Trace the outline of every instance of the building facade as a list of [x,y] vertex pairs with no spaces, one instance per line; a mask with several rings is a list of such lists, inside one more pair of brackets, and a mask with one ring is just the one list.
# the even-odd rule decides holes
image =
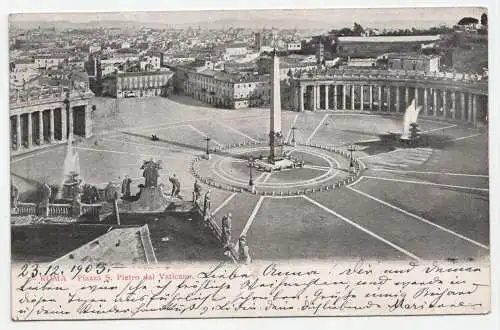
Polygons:
[[103,95],[119,98],[138,97],[161,96],[165,96],[168,92],[169,82],[173,75],[173,71],[161,71],[159,72],[128,72],[112,74],[102,79]]
[[34,62],[36,66],[37,69],[47,69],[52,67],[56,67],[64,63],[68,57],[64,55],[38,55],[34,57]]
[[178,93],[182,93],[195,99],[214,106],[223,108],[236,109],[247,107],[256,107],[268,105],[270,100],[270,83],[269,76],[256,75],[250,74],[244,75],[234,74],[208,69],[201,69],[182,67],[178,67],[176,73],[175,84],[175,88]]
[[291,104],[294,111],[314,110],[345,110],[403,114],[413,99],[417,105],[422,107],[420,115],[440,119],[459,121],[471,124],[475,126],[488,124],[488,80],[483,80],[477,75],[413,72],[403,71],[393,72],[385,70],[352,69],[326,71],[315,75],[309,74],[297,75],[291,79]]
[[439,72],[440,60],[440,56],[424,55],[415,55],[393,54],[388,54],[387,59],[388,69],[395,70],[405,70],[420,71],[428,73],[431,72]]

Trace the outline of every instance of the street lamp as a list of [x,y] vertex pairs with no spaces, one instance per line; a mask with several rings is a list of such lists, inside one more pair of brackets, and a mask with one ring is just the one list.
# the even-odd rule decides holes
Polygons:
[[356,151],[355,146],[356,145],[352,145],[346,150],[350,151],[350,161],[349,170],[352,171],[354,167],[353,156],[353,151]]
[[292,129],[292,142],[291,140],[292,146],[296,147],[294,146],[296,146],[295,135],[295,130],[298,129],[294,126],[290,129]]
[[253,187],[253,170],[252,172],[253,166],[253,157],[251,156],[249,156],[249,165],[250,169],[249,176],[249,185],[252,189]]
[[209,145],[209,141],[212,139],[207,136],[204,140],[207,142],[206,147],[206,158],[209,159],[210,159]]

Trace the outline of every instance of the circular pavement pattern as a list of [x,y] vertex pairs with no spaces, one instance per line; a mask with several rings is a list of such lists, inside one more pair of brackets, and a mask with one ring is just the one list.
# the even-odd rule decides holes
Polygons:
[[255,189],[255,193],[288,195],[295,195],[325,189],[333,189],[339,182],[353,176],[349,173],[349,161],[346,157],[332,151],[324,150],[310,146],[285,147],[285,151],[290,152],[292,157],[304,161],[304,167],[270,171],[256,168],[250,168],[248,160],[252,157],[257,158],[261,156],[265,157],[270,148],[263,146],[227,149],[222,153],[214,153],[209,160],[203,159],[195,162],[194,171],[197,177],[201,178],[213,186],[241,192],[250,191],[249,183],[251,174]]

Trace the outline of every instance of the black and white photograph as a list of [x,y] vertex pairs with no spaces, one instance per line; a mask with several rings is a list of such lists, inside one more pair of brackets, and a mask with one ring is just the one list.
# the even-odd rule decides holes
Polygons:
[[220,317],[451,314],[489,313],[490,307],[490,226],[488,16],[487,7],[410,7],[404,8],[352,8],[122,12],[10,13],[9,18],[10,249],[12,269],[12,320]]

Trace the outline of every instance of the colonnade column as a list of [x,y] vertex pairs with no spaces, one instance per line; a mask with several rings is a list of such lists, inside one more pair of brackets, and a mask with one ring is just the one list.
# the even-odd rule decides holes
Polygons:
[[44,135],[43,118],[43,111],[39,111],[38,121],[39,129],[39,143],[41,146],[44,142]]
[[346,95],[347,89],[345,84],[343,85],[342,86],[343,91],[342,96],[342,109],[345,110],[346,108]]
[[434,88],[433,91],[433,116],[436,117],[438,116],[437,101],[437,92]]
[[329,85],[325,85],[325,110],[328,110],[329,108]]
[[382,86],[379,85],[378,88],[378,111],[382,111],[382,103],[383,105],[382,96]]
[[27,113],[28,127],[27,126],[28,139],[27,143],[28,148],[32,147],[32,143],[33,137],[32,132],[33,134],[32,127],[32,113]]
[[317,86],[315,85],[313,85],[312,93],[313,95],[313,104],[312,109],[313,111],[317,109]]
[[50,116],[49,114],[50,120],[50,129],[49,127],[50,136],[49,138],[50,142],[54,142],[54,133],[55,129],[54,122],[54,109],[50,109]]
[[316,98],[316,102],[317,102],[315,106],[316,109],[321,109],[321,104],[320,89],[320,85],[317,85],[316,88],[316,94],[317,92]]
[[351,85],[351,110],[355,110],[355,85]]
[[20,150],[21,146],[21,120],[20,115],[15,115],[16,121],[16,150]]
[[472,121],[474,126],[476,126],[477,122],[477,115],[478,99],[478,95],[474,94],[473,97],[473,104]]
[[396,112],[400,112],[400,90],[399,86],[396,86]]
[[69,110],[68,119],[69,123],[69,127],[68,138],[69,139],[72,141],[73,137],[73,131],[74,127],[73,122],[73,110],[70,106]]
[[373,108],[373,86],[371,85],[369,85],[369,109],[372,110]]
[[304,86],[302,85],[300,85],[299,103],[300,104],[299,108],[300,112],[303,112],[304,110]]
[[361,88],[360,93],[360,110],[363,111],[364,109],[364,86],[362,85],[359,87]]
[[388,112],[391,112],[391,88],[389,85],[387,88],[387,100]]
[[446,90],[442,90],[442,100],[443,114],[443,118],[446,118],[447,114],[447,92]]
[[468,122],[472,122],[473,120],[472,107],[473,109],[472,98],[473,95],[470,93],[469,93],[468,98]]
[[336,111],[338,108],[337,99],[338,95],[338,91],[337,90],[338,86],[337,85],[333,85],[334,91],[334,93],[333,106]]
[[453,119],[457,119],[457,115],[456,98],[456,93],[457,92],[453,91],[451,93],[452,99],[452,107],[453,115]]
[[424,110],[424,114],[426,115],[430,114],[428,112],[428,92],[427,88],[424,87],[423,92],[423,99],[424,105],[423,103]]
[[415,105],[417,108],[419,105],[419,88],[417,87],[414,88]]
[[465,118],[465,93],[463,92],[460,93],[461,110],[461,120],[464,120]]
[[405,87],[405,109],[408,108],[409,104],[409,88],[407,87]]

